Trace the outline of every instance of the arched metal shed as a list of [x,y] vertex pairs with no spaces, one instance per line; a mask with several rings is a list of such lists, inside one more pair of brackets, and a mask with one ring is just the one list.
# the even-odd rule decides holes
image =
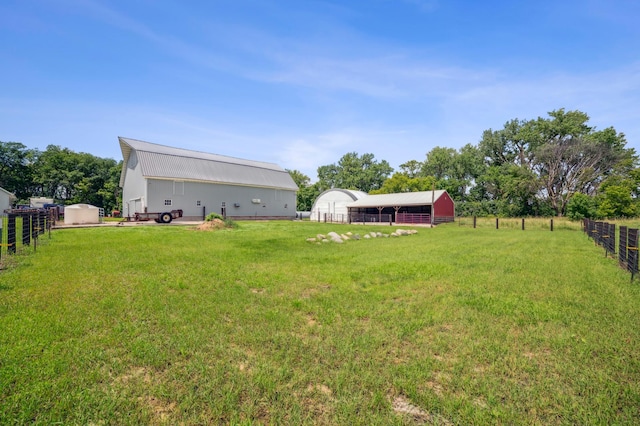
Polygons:
[[348,211],[346,205],[369,195],[363,191],[333,188],[322,192],[315,201],[312,207],[310,217],[310,221],[327,222],[348,222]]

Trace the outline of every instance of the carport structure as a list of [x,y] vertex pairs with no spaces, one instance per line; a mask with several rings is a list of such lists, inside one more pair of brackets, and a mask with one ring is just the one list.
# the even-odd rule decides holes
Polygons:
[[369,195],[348,204],[349,222],[389,222],[415,224],[436,224],[455,221],[455,204],[445,189],[432,191]]

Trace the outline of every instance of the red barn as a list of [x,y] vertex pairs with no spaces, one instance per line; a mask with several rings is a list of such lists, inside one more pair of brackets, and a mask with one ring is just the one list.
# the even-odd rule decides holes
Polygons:
[[402,223],[423,223],[436,224],[455,221],[455,205],[449,194],[444,190],[431,191],[369,195],[346,205],[352,222],[375,221]]

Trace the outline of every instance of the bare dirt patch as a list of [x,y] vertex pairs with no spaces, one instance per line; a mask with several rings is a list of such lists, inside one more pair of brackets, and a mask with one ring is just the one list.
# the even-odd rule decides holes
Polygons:
[[224,229],[226,228],[226,226],[225,222],[219,219],[214,219],[210,221],[207,221],[195,227],[196,230],[203,231],[208,231]]
[[114,382],[125,383],[135,380],[141,380],[145,383],[151,383],[151,371],[144,367],[133,367],[126,373],[120,376],[115,378]]
[[149,406],[153,413],[156,421],[165,422],[169,419],[170,415],[174,412],[177,405],[175,402],[167,402],[152,396],[146,397],[140,397],[139,400],[145,403]]
[[417,424],[431,424],[452,425],[452,423],[443,417],[436,414],[432,414],[425,410],[413,404],[409,399],[402,395],[395,397],[392,403],[392,409],[398,414],[408,416]]
[[307,389],[308,392],[321,392],[319,393],[326,395],[324,396],[330,397],[333,395],[333,391],[327,386],[323,384],[316,385],[312,384],[310,384]]

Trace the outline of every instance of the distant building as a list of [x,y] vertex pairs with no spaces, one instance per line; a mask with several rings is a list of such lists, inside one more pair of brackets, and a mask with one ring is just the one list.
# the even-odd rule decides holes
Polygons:
[[16,196],[12,193],[2,188],[0,188],[0,213],[4,212],[6,210],[11,208],[13,204],[16,199]]
[[350,215],[351,221],[391,221],[397,223],[425,223],[436,224],[455,221],[455,206],[454,202],[445,190],[369,195],[347,205]]
[[357,200],[369,196],[366,192],[355,190],[333,188],[325,191],[318,196],[313,205],[309,217],[310,221],[327,222],[348,222],[348,210],[347,205]]
[[287,171],[275,164],[235,158],[155,144],[122,137],[118,137],[123,157],[123,163],[120,184],[122,191],[122,217],[133,217],[136,212],[165,212],[182,209],[184,219],[201,220],[208,213],[215,212],[234,219],[295,219],[297,186]]
[[30,200],[30,207],[33,208],[41,209],[48,205],[55,203],[53,198],[41,197],[32,197],[28,200]]

